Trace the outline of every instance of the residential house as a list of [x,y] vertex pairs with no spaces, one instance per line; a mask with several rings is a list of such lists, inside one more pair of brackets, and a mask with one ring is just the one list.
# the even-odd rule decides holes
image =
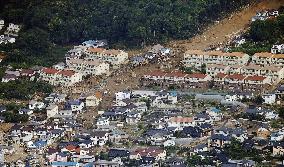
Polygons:
[[54,161],[56,162],[52,162],[51,165],[50,163],[51,167],[80,167],[80,163],[78,162],[66,162],[62,161],[64,162],[58,161]]
[[65,109],[73,111],[81,112],[85,106],[84,104],[85,103],[79,100],[70,100],[66,102],[65,105]]
[[82,43],[82,47],[83,46],[90,48],[99,48],[107,46],[108,44],[107,40],[87,40],[89,41],[85,41]]
[[123,166],[123,162],[114,160],[113,161],[101,160],[97,160],[99,161],[96,161],[93,163],[93,167],[121,167]]
[[181,132],[182,136],[189,138],[199,138],[203,137],[202,135],[202,131],[200,127],[196,126],[186,126],[188,127],[184,127]]
[[68,51],[65,55],[65,60],[66,62],[71,59],[80,59],[82,56],[84,52],[87,48],[84,46],[75,46],[74,48]]
[[128,159],[130,154],[130,151],[124,149],[120,149],[112,148],[108,151],[108,156],[110,159],[119,158],[124,159]]
[[86,99],[85,104],[86,102],[86,107],[94,107],[99,105],[102,100],[102,94],[101,92],[97,92],[93,95],[87,96]]
[[271,49],[271,53],[274,54],[284,54],[284,44],[279,44],[281,45],[273,45]]
[[262,128],[258,128],[256,134],[257,132],[257,137],[264,138],[262,139],[267,139],[271,134],[271,132],[266,128],[260,127]]
[[45,104],[42,102],[37,101],[33,100],[31,100],[30,102],[29,100],[29,105],[28,106],[30,110],[37,110],[35,109],[41,110],[45,108]]
[[166,150],[160,149],[161,148],[152,147],[148,147],[146,148],[138,148],[134,150],[134,151],[130,153],[130,159],[139,160],[143,158],[141,157],[151,157],[155,158],[156,161],[161,160],[165,160],[166,156]]
[[109,118],[101,117],[99,117],[96,122],[96,126],[99,128],[105,126],[109,126],[110,125],[110,121]]
[[249,76],[244,79],[244,81],[245,85],[244,85],[246,89],[257,91],[262,91],[262,90],[267,88],[271,86],[272,85],[272,81],[270,77],[256,76]]
[[12,24],[14,23],[9,23],[9,24],[6,31],[5,30],[5,34],[8,34],[17,35],[20,30],[21,26],[20,25]]
[[113,129],[110,133],[109,131],[109,141],[113,143],[118,144],[125,142],[127,142],[129,139],[129,135],[125,132],[121,130],[117,129]]
[[192,73],[194,74],[189,74],[185,76],[185,87],[192,88],[204,88],[208,86],[209,81],[213,80],[211,79],[213,78],[209,75],[198,73]]
[[31,77],[35,75],[36,73],[34,70],[30,69],[23,69],[20,71],[21,75],[21,76],[26,77]]
[[152,145],[154,145],[158,146],[163,145],[166,140],[171,136],[171,134],[168,130],[162,129],[151,129],[147,130],[144,134],[146,138],[146,141]]
[[5,74],[2,78],[2,82],[5,82],[6,83],[10,81],[14,81],[18,79],[18,76],[17,76],[13,74]]
[[91,136],[91,140],[94,141],[95,144],[101,146],[105,145],[106,143],[109,139],[109,132],[107,131],[98,131],[96,130],[92,132]]
[[246,66],[242,66],[240,69],[240,73],[238,74],[241,74],[245,76],[249,76],[260,75],[260,70],[263,68],[259,65],[250,64]]
[[168,127],[174,127],[183,129],[184,127],[193,126],[195,125],[194,119],[191,117],[183,117],[179,116],[181,117],[172,117],[168,120],[167,124],[168,122]]
[[30,115],[34,112],[33,111],[29,109],[21,108],[20,110],[19,108],[19,112],[18,110],[19,114],[25,114]]
[[116,50],[112,49],[108,50],[101,48],[90,48],[85,51],[86,55],[85,59],[88,60],[100,60],[104,62],[107,62],[115,66],[122,64],[124,64],[128,62],[128,53],[125,52],[121,50]]
[[4,20],[0,20],[0,30],[2,30],[2,28],[6,25],[4,23],[6,22]]
[[57,117],[58,115],[64,117],[73,117],[74,115],[74,114],[71,109],[64,109],[66,110],[61,110],[57,113],[59,114],[54,116]]
[[127,120],[125,120],[127,124],[137,124],[140,120],[142,117],[141,113],[138,111],[133,111],[128,113],[127,112],[126,119]]
[[272,152],[273,156],[280,156],[284,155],[284,142],[282,141],[278,142],[272,142]]
[[228,73],[228,74],[232,75],[233,74],[241,74],[241,70],[244,65],[230,65],[230,67]]
[[62,94],[52,93],[47,97],[45,98],[45,102],[46,101],[53,103],[60,103],[65,102],[67,95],[66,94]]
[[130,99],[131,97],[131,92],[127,91],[122,91],[124,92],[119,92],[115,93],[116,101],[121,101],[125,99]]
[[265,104],[274,104],[276,101],[276,94],[263,94],[262,97],[264,101]]
[[58,110],[58,106],[54,104],[51,104],[46,108],[47,118],[49,118],[53,117],[59,113]]
[[176,83],[183,82],[184,82],[185,78],[187,75],[187,74],[180,71],[173,71],[169,73],[167,73],[164,77],[164,79],[168,82]]
[[55,69],[58,70],[63,70],[67,67],[66,66],[64,62],[60,62],[56,64],[51,67]]
[[270,140],[273,141],[282,141],[284,138],[284,130],[282,129],[276,132],[271,133],[271,137]]
[[231,136],[230,135],[218,134],[213,134],[210,139],[209,141],[209,145],[212,147],[222,148],[223,147],[227,144],[230,144],[231,140]]
[[224,73],[225,74],[229,72],[230,68],[230,66],[228,66],[220,64],[210,64],[206,66],[206,74],[211,76],[215,76],[220,73]]
[[267,52],[262,52],[260,53],[255,53],[252,57],[252,62],[255,64],[262,65],[260,66],[274,65],[280,67],[284,67],[284,54],[275,54]]
[[260,69],[260,71],[259,75],[261,76],[268,77],[272,79],[272,81],[277,83],[283,79],[284,79],[284,68],[277,66],[271,65],[267,65],[265,66]]
[[76,72],[83,74],[83,76],[92,75],[99,75],[108,74],[109,72],[109,64],[99,60],[93,60],[75,59],[70,59],[66,61],[66,63],[68,67]]

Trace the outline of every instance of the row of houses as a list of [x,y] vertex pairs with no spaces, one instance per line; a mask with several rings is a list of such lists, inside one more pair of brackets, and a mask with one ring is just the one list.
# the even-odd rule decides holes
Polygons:
[[218,73],[216,76],[212,77],[210,75],[198,73],[191,74],[187,74],[180,71],[165,72],[161,71],[155,71],[145,74],[141,80],[142,85],[146,86],[151,85],[167,86],[172,85],[179,85],[185,88],[206,88],[214,86],[219,88],[226,89],[232,89],[236,88],[241,89],[258,89],[263,90],[268,87],[273,83],[272,78],[268,77],[254,75],[252,76],[248,76],[240,74],[230,74]]
[[121,50],[107,49],[101,48],[106,46],[107,42],[103,40],[90,40],[82,43],[82,45],[76,46],[72,49],[67,52],[65,56],[65,62],[59,63],[53,66],[53,68],[43,68],[40,72],[40,80],[46,81],[51,84],[54,85],[67,86],[71,86],[83,80],[83,77],[89,75],[93,76],[104,75],[110,75],[110,67],[117,67],[122,64],[126,64],[128,61],[128,53]]
[[[183,61],[182,61],[185,67],[194,67],[199,68],[204,64],[209,65],[207,64],[212,64],[233,65],[246,65],[248,64],[250,60],[250,56],[247,54],[240,52],[234,52],[228,53],[230,52],[214,51],[209,51],[207,52],[199,50],[189,50],[185,52]],[[272,65],[280,67],[284,67],[284,55],[282,54],[275,54],[267,52],[263,52],[261,53],[256,53],[252,56],[251,61],[254,64],[262,66]]]
[[263,66],[253,64],[245,65],[234,65],[228,66],[220,64],[210,64],[206,66],[206,74],[207,74],[213,77],[221,73],[226,74],[240,74],[246,76],[257,76],[270,77],[273,81],[277,82],[283,79],[284,77],[284,68],[271,65]]

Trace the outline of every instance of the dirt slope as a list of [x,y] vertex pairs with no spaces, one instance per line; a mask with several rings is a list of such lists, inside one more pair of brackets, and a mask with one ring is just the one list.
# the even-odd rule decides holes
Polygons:
[[266,9],[277,9],[281,6],[284,5],[284,0],[262,0],[262,1],[256,4],[247,7],[240,11],[233,14],[229,17],[224,19],[219,22],[216,22],[216,24],[208,27],[202,34],[195,37],[190,40],[171,41],[168,46],[177,47],[187,50],[190,49],[204,49],[211,45],[214,45],[219,43],[223,43],[227,42],[232,35],[239,33],[244,30],[248,27],[251,21],[251,19],[256,13],[258,11]]

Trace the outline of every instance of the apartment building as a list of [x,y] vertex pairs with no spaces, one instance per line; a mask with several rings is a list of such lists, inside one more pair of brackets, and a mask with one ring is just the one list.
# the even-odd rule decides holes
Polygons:
[[192,67],[199,68],[204,64],[208,65],[209,64],[213,64],[232,65],[243,65],[247,64],[250,58],[249,55],[246,54],[241,52],[237,52],[227,53],[219,51],[210,51],[206,52],[199,50],[189,50],[185,52],[183,62],[185,67]]
[[215,76],[219,73],[228,73],[230,69],[230,66],[228,66],[220,64],[208,64],[206,67],[206,74],[210,75],[211,76]]
[[71,86],[78,82],[82,81],[82,75],[79,73],[74,72],[76,71],[68,70],[58,70],[51,68],[43,68],[40,73],[40,80],[45,81],[52,85],[61,86],[67,86],[65,87]]
[[107,50],[103,48],[89,48],[85,51],[86,55],[85,60],[90,60],[95,61],[93,60],[98,60],[109,63],[112,65],[116,66],[122,64],[124,64],[128,62],[128,53],[125,52],[121,50],[115,50],[113,49]]
[[68,67],[76,72],[80,73],[84,76],[89,75],[99,75],[108,74],[109,72],[109,64],[99,60],[93,60],[75,59],[70,59],[66,61],[66,63]]
[[280,67],[284,67],[284,54],[275,54],[267,52],[263,52],[259,53],[255,53],[252,57],[252,63],[263,66],[272,65],[274,65]]

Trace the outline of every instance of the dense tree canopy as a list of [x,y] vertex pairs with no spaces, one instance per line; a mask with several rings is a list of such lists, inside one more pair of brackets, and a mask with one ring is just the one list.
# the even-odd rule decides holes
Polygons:
[[275,19],[270,19],[262,21],[256,21],[252,23],[250,28],[246,35],[245,36],[247,39],[246,43],[240,46],[241,47],[232,48],[231,51],[239,51],[247,53],[251,55],[258,52],[270,52],[272,45],[276,44],[280,44],[284,43],[284,35],[283,37],[284,31],[284,7],[280,8],[280,13],[283,13]]
[[35,82],[23,80],[17,80],[15,81],[11,81],[7,83],[0,82],[0,98],[9,99],[16,99],[27,100],[31,98],[35,93],[51,93],[53,88],[51,85],[41,82]]
[[7,22],[19,23],[24,25],[21,35],[20,44],[17,44],[16,48],[28,47],[26,49],[14,54],[21,55],[24,51],[24,57],[35,55],[46,57],[54,55],[47,48],[52,48],[52,44],[63,45],[81,42],[88,39],[105,39],[109,40],[111,44],[121,47],[125,46],[140,47],[145,44],[151,44],[157,42],[162,42],[171,39],[186,39],[191,37],[197,33],[206,25],[211,22],[252,1],[250,0],[184,0],[67,0],[9,0],[0,2],[0,6],[4,9],[0,14],[0,18],[3,18]]

